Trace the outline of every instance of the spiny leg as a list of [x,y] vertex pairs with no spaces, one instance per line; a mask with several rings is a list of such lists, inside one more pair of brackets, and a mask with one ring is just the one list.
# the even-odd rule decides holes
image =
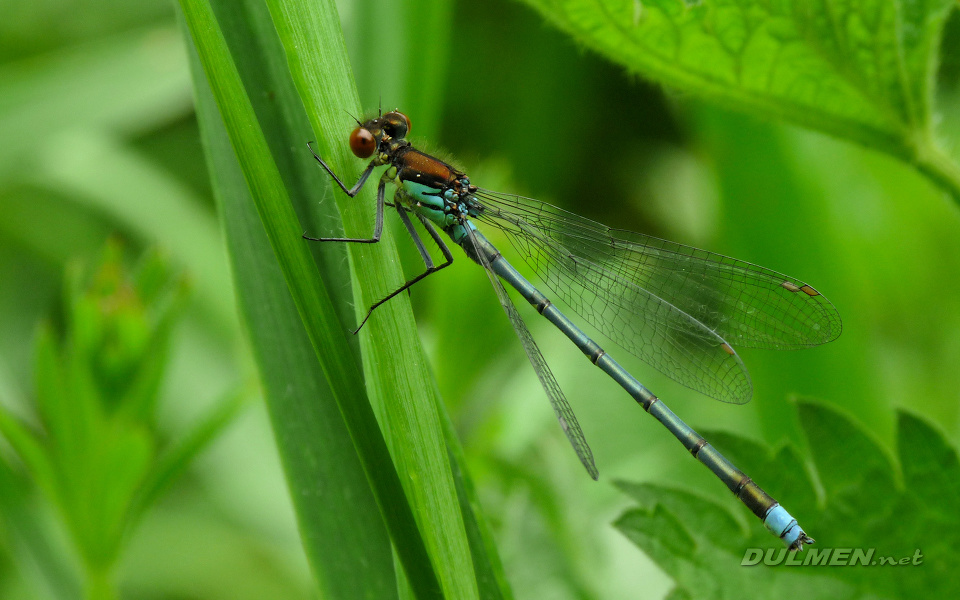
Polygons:
[[[323,242],[343,242],[366,243],[376,243],[380,241],[383,228],[384,216],[384,200],[386,180],[381,177],[377,192],[377,203],[374,233],[372,238],[316,238],[307,236],[305,231],[302,236],[304,240]],[[351,192],[347,191],[348,195]]]
[[373,313],[376,308],[430,275],[448,266],[453,263],[453,255],[431,223],[421,216],[417,215],[426,230],[444,255],[445,263],[435,266],[420,237],[406,213],[405,209],[397,205],[397,209],[404,224],[417,247],[427,267],[426,271],[414,278],[408,281],[402,286],[372,305],[358,327],[353,333],[357,334]]
[[[427,270],[434,269],[434,263],[432,258],[426,249],[421,239],[417,234],[412,223],[409,219],[408,215],[408,211],[399,204],[395,205],[401,219],[414,242],[426,266]],[[442,241],[434,234],[434,238],[442,249]]]
[[316,160],[327,172],[347,195],[352,198],[357,194],[366,182],[372,171],[376,165],[375,161],[371,161],[352,188],[347,188],[345,185],[333,171],[313,149],[310,142],[307,143],[308,148]]

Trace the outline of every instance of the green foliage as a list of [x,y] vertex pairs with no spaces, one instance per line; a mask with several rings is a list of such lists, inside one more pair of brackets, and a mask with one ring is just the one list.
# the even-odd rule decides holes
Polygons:
[[[624,513],[614,525],[676,579],[678,593],[687,598],[769,598],[802,589],[807,598],[912,598],[931,593],[948,598],[959,592],[957,580],[949,576],[960,545],[960,520],[957,516],[960,469],[957,453],[937,430],[921,419],[904,412],[898,413],[897,464],[887,456],[885,449],[867,431],[836,410],[807,400],[798,404],[802,427],[812,450],[813,466],[822,491],[819,497],[794,448],[786,446],[773,453],[740,437],[715,433],[709,436],[724,453],[761,481],[770,482],[769,490],[777,497],[789,498],[789,508],[808,532],[816,536],[817,544],[790,558],[800,566],[785,564],[784,549],[757,529],[755,517],[741,509],[735,514],[695,494],[646,484],[618,483],[619,487],[640,505]],[[816,565],[825,551],[838,549],[874,550],[869,565],[841,566]],[[745,549],[767,549],[765,556],[777,566],[763,564],[732,568],[743,560]],[[881,565],[881,556],[908,560],[907,564]],[[742,517],[749,521],[747,529],[741,523]]]
[[[435,383],[426,370],[411,367],[426,362],[409,305],[403,300],[386,305],[366,323],[360,339],[367,390],[388,439],[391,456],[409,500],[444,594],[450,597],[474,598],[477,594],[475,574],[440,417],[442,406]],[[352,82],[338,14],[331,0],[319,4],[300,0],[271,0],[267,2],[283,47],[292,78],[317,137],[318,153],[329,158],[336,173],[355,171],[360,161],[348,153],[343,141],[344,108],[357,106],[359,97]],[[377,244],[351,244],[350,255],[358,284],[354,289],[358,324],[368,307],[403,284],[402,270],[382,268],[387,264],[397,265],[395,249],[389,239]],[[369,186],[358,200],[334,193],[348,237],[369,236],[373,186]],[[411,537],[392,530],[395,545]]]
[[[119,557],[101,584],[126,596],[224,599],[350,597],[362,582],[366,597],[409,597],[442,570],[448,589],[476,584],[479,598],[741,597],[745,594],[896,597],[951,595],[955,468],[949,465],[959,434],[960,296],[951,292],[960,264],[960,218],[915,167],[953,192],[957,167],[942,153],[960,139],[957,87],[960,23],[948,2],[571,1],[361,0],[329,2],[210,1],[243,89],[226,104],[253,106],[231,129],[260,128],[267,147],[253,166],[275,165],[282,185],[262,221],[204,73],[188,60],[169,0],[14,1],[0,27],[0,396],[6,425],[0,478],[0,597],[76,598],[81,593],[48,494],[37,492],[33,469],[48,453],[34,401],[36,323],[52,314],[67,263],[97,256],[106,237],[118,233],[134,254],[160,245],[176,271],[186,272],[194,289],[170,343],[150,428],[152,476],[138,485]],[[644,553],[608,525],[628,500],[614,487],[583,476],[482,273],[465,259],[412,289],[418,335],[403,296],[356,337],[344,334],[378,296],[421,270],[418,253],[388,213],[384,249],[313,244],[295,279],[325,288],[330,305],[300,307],[285,274],[300,233],[369,235],[373,219],[371,190],[348,202],[309,156],[304,143],[312,139],[349,184],[363,167],[345,148],[352,121],[380,105],[410,114],[416,143],[453,161],[483,187],[532,195],[607,223],[703,247],[802,277],[830,297],[844,317],[844,336],[825,347],[797,353],[743,352],[757,391],[745,407],[718,406],[674,385],[608,343],[608,350],[691,424],[755,438],[711,433],[708,437],[797,516],[822,548],[872,546],[891,533],[890,555],[925,554],[922,566],[893,569],[738,566],[749,545],[779,550],[778,542],[666,434],[533,311],[520,306],[577,413],[604,476],[638,481]],[[356,382],[357,407],[384,436],[383,461],[399,470],[389,505],[407,512],[410,535],[394,545],[331,387]],[[346,375],[320,361],[300,315],[330,327],[330,346],[355,373]],[[265,400],[219,436],[238,387],[259,376]],[[800,413],[782,397],[815,397],[854,416],[871,437],[825,408]],[[181,479],[174,468],[216,433],[218,443]],[[110,352],[97,360],[97,372],[123,376],[124,355]],[[114,467],[128,491],[142,466],[142,454]],[[284,222],[282,261],[262,224]],[[820,433],[780,448],[815,419]],[[816,464],[816,489],[803,476],[812,455]],[[435,510],[414,499],[436,488]],[[927,420],[941,425],[949,446],[924,426]],[[908,451],[897,447],[905,439],[924,440]],[[343,33],[350,62],[335,41]],[[917,423],[896,409],[925,416]]]
[[[408,365],[423,363],[410,312],[398,301],[376,313],[361,336],[367,391],[360,379],[355,349],[345,334],[342,249],[328,249],[323,280],[319,280],[286,188],[295,189],[299,207],[309,222],[307,183],[317,179],[308,153],[289,150],[308,122],[301,106],[305,100],[318,132],[334,130],[344,107],[356,103],[339,34],[339,22],[331,6],[288,2],[268,2],[277,32],[257,22],[269,16],[258,7],[222,4],[218,15],[202,2],[182,2],[185,19],[210,88],[210,101],[201,93],[201,103],[214,101],[226,127],[220,132],[212,103],[205,107],[215,184],[226,216],[235,269],[243,274],[240,295],[270,395],[271,409],[291,481],[298,494],[314,490],[319,482],[336,487],[338,479],[353,487],[365,473],[409,584],[420,597],[447,596],[467,598],[477,596],[474,564],[492,571],[490,552],[471,513],[469,539],[461,510],[472,512],[471,487],[452,475],[449,446],[457,441],[442,429],[435,386],[421,372],[411,371]],[[359,581],[367,597],[381,597],[391,575],[389,565],[380,564],[390,553],[371,507],[344,496],[337,512],[318,511],[314,497],[296,502],[316,577],[328,592],[355,598]],[[386,242],[357,249],[350,256],[364,283],[356,288],[361,308],[400,283],[400,275],[381,268],[391,247]],[[272,247],[291,297],[280,288],[264,288],[264,280],[247,279],[248,267],[277,282],[276,274],[250,246],[255,207],[266,231],[266,239]],[[316,372],[318,362],[303,351],[311,344],[326,378],[326,385],[305,377],[302,399],[290,395],[289,370]],[[370,225],[357,200],[342,203],[348,233],[367,231]],[[346,165],[344,148],[328,135],[318,136],[318,148],[335,164]],[[329,556],[329,540],[336,536],[354,537],[350,560]],[[246,89],[279,88],[282,108],[276,110]],[[271,351],[280,330],[291,333],[286,343],[302,344],[288,356]],[[365,394],[375,397],[390,448],[390,455]],[[350,441],[356,454],[346,459],[327,450],[330,431],[343,443],[339,454],[350,454]],[[319,227],[339,231],[335,208],[328,204],[328,216]],[[309,407],[318,388],[329,388],[323,409]],[[229,26],[235,54],[218,31],[218,18]],[[341,307],[334,307],[321,283],[338,292]],[[488,574],[485,586],[495,591],[503,577]],[[311,413],[325,411],[308,419],[315,431],[305,431],[301,412]],[[328,424],[337,407],[347,428]],[[271,125],[272,147],[257,119]],[[371,562],[367,539],[380,546]],[[309,47],[322,50],[315,54],[296,50]],[[261,52],[251,51],[250,40],[255,39]],[[249,98],[258,98],[259,112]],[[250,195],[239,184],[243,177]]]
[[[389,598],[396,595],[393,557],[385,526],[347,429],[278,267],[195,52],[191,52],[196,87],[198,116],[231,259],[238,302],[257,362],[293,501],[297,511],[302,544],[311,565],[317,587],[325,598]],[[299,133],[310,128],[304,113],[292,109],[300,105],[289,78],[284,77],[283,57],[265,6],[257,2],[215,4],[227,39],[247,88],[275,89],[276,103],[262,94],[250,97],[272,149],[284,169],[282,175],[298,210],[306,205],[313,189],[323,189],[328,183],[308,161],[293,160],[302,146]],[[345,249],[339,245],[319,246],[324,281],[340,311],[340,322],[353,318]],[[341,228],[334,206],[331,214],[317,220],[303,219],[313,227]],[[335,559],[330,552],[330,540],[339,540]],[[393,502],[406,502],[401,496]]]
[[800,124],[892,154],[911,163],[960,200],[960,168],[945,155],[934,139],[932,104],[939,45],[944,24],[955,4],[954,0],[837,2],[830,0],[705,0],[696,3],[683,0],[605,0],[601,3],[585,0],[525,0],[553,23],[605,57],[655,81],[759,116]]
[[156,254],[146,256],[133,273],[126,273],[120,245],[110,243],[97,270],[85,279],[77,268],[71,274],[65,300],[64,331],[56,332],[50,323],[41,328],[35,353],[36,426],[4,410],[0,411],[0,430],[47,499],[55,506],[83,565],[87,598],[113,598],[112,572],[132,528],[162,491],[183,472],[194,456],[224,428],[239,406],[239,397],[227,400],[214,414],[198,422],[195,431],[176,444],[165,444],[156,424],[156,401],[167,363],[170,329],[180,316],[186,292],[183,280],[171,277],[167,263]]

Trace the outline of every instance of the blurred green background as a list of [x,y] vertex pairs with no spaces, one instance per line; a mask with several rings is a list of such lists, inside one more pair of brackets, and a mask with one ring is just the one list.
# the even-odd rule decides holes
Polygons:
[[[810,397],[841,408],[893,453],[895,409],[904,409],[938,425],[950,442],[960,441],[960,211],[944,193],[908,166],[882,154],[812,132],[735,113],[650,84],[587,51],[518,2],[454,2],[447,60],[430,75],[443,89],[425,91],[391,76],[389,59],[380,70],[356,68],[363,105],[405,109],[428,150],[453,158],[479,185],[540,198],[602,222],[729,254],[807,280],[833,301],[844,319],[844,334],[829,346],[798,352],[742,351],[755,385],[754,401],[744,407],[724,406],[679,386],[621,351],[614,354],[693,427],[728,431],[775,446],[789,439],[804,447],[792,397]],[[231,391],[251,385],[257,376],[235,309],[231,280],[194,113],[187,57],[169,0],[2,0],[0,12],[0,404],[29,421],[34,390],[34,351],[41,322],[62,322],[68,268],[96,269],[108,238],[120,239],[131,263],[147,250],[158,249],[190,283],[191,297],[173,334],[155,418],[159,439],[177,439]],[[607,482],[614,477],[694,490],[716,502],[735,503],[716,481],[556,331],[533,315],[528,320],[579,417],[603,476],[598,485],[583,475],[483,274],[455,249],[456,265],[412,290],[417,319],[443,397],[453,418],[512,588],[518,598],[662,598],[673,588],[669,577],[610,525],[631,502]],[[251,402],[133,529],[117,569],[121,596],[142,598],[306,598],[315,595],[264,407]],[[23,549],[6,502],[0,561],[0,598],[53,597],[47,575]],[[948,149],[960,142],[960,21],[948,21],[938,81],[939,133]],[[339,6],[354,65],[369,65],[371,27],[391,40],[387,8],[343,1]],[[77,559],[50,506],[35,492],[23,498],[66,581],[72,578]],[[408,275],[416,272],[417,252],[397,235]]]

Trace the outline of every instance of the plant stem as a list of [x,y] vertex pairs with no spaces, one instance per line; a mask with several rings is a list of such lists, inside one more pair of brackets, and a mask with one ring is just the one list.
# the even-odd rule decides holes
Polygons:
[[960,207],[960,166],[937,145],[930,141],[925,141],[924,143],[918,144],[915,161],[916,168],[933,182],[949,194],[952,200]]

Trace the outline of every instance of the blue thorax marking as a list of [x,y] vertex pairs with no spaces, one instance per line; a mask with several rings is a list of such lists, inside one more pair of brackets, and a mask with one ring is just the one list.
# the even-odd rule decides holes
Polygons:
[[454,243],[460,245],[467,236],[468,234],[467,230],[469,229],[474,231],[478,231],[471,220],[466,220],[456,224],[446,229],[446,231]]
[[444,191],[440,188],[430,186],[417,182],[409,180],[400,180],[400,185],[405,193],[413,203],[411,208],[415,208],[417,202],[426,207],[442,212],[447,204],[447,200],[442,195]]
[[[459,244],[466,236],[466,232],[461,223],[463,215],[476,215],[476,209],[473,205],[473,197],[467,194],[458,195],[456,191],[450,188],[444,189],[409,180],[400,180],[399,192],[405,206],[433,222],[448,233],[455,243]],[[476,229],[473,225],[469,224],[470,229]]]

